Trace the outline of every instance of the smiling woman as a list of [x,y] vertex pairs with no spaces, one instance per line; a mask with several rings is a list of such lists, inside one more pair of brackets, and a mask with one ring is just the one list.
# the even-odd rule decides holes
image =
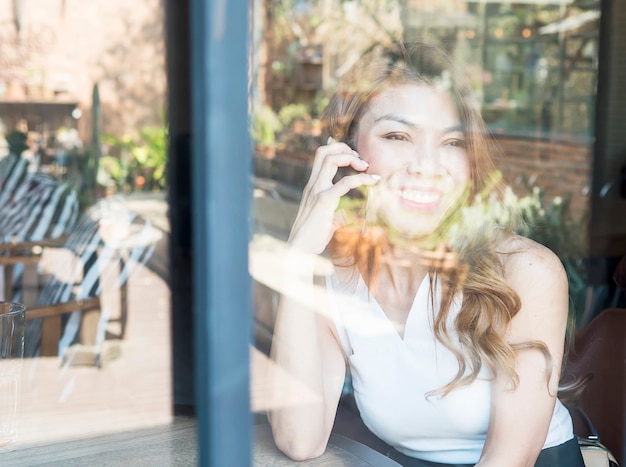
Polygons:
[[[280,302],[272,348],[273,360],[319,395],[303,405],[273,409],[268,415],[277,446],[295,460],[319,456],[326,448],[347,372],[360,414],[367,427],[389,446],[387,455],[405,465],[553,466],[583,467],[568,411],[556,398],[568,310],[567,280],[558,258],[547,249],[513,233],[516,215],[508,212],[509,225],[490,224],[461,234],[463,242],[446,243],[447,232],[465,208],[489,196],[495,203],[503,191],[491,160],[493,149],[468,88],[458,78],[453,63],[442,50],[428,43],[374,48],[343,78],[324,115],[330,143],[317,149],[311,175],[289,238],[290,256],[285,265],[286,283],[315,286],[314,256],[327,251],[335,268],[325,277],[326,294],[283,297]],[[285,399],[294,388],[277,384],[275,396]],[[336,174],[351,168],[345,177]]]
[[368,173],[381,175],[378,192],[371,190],[368,202],[373,202],[374,195],[379,197],[377,209],[390,227],[408,237],[422,236],[434,230],[451,207],[463,192],[469,180],[469,165],[462,126],[452,101],[446,93],[424,85],[407,84],[384,91],[374,99],[361,119],[354,137],[355,144],[364,160],[369,163]]

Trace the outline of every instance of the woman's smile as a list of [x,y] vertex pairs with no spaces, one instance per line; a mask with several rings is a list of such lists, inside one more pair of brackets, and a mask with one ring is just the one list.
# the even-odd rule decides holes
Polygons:
[[430,189],[410,188],[404,188],[397,191],[401,202],[402,202],[409,208],[420,210],[428,210],[436,208],[439,204],[442,198],[441,192]]

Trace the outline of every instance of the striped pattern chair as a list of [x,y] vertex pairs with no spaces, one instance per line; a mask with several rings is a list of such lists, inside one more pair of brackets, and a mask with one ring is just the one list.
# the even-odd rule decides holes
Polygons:
[[[0,264],[3,268],[4,276],[4,299],[22,301],[28,306],[33,305],[36,292],[33,280],[37,273],[37,262],[32,252],[40,251],[42,243],[57,243],[71,231],[78,217],[79,205],[77,191],[67,184],[58,182],[48,174],[31,171],[28,162],[24,158],[14,155],[10,155],[0,160]],[[23,260],[28,256],[28,261]]]
[[[123,339],[128,315],[127,290],[129,279],[138,268],[149,260],[161,235],[159,230],[152,226],[151,222],[127,208],[121,198],[111,198],[101,200],[80,216],[79,220],[63,244],[55,247],[70,255],[71,261],[63,264],[63,274],[53,275],[46,283],[35,306],[28,309],[27,314],[30,321],[25,344],[25,354],[29,356],[40,355],[57,355],[67,357],[68,350],[75,344],[88,348],[93,357],[92,364],[101,365],[101,350],[109,333],[107,327],[115,319],[120,322],[118,337]],[[101,297],[104,285],[119,288],[119,318],[112,319],[114,304],[102,302]],[[52,268],[59,269],[55,263]]]
[[0,206],[4,206],[12,200],[16,195],[21,184],[28,175],[29,164],[27,160],[19,156],[11,154],[0,159]]
[[5,242],[37,241],[58,238],[68,233],[76,222],[78,216],[79,206],[76,190],[67,184],[59,183],[47,174],[37,173],[29,176],[20,186],[15,198],[5,204],[0,204],[0,232]]
[[[111,311],[101,305],[101,286],[113,276],[121,294],[120,337],[123,337],[127,316],[126,294],[128,279],[137,266],[148,261],[160,234],[150,223],[125,207],[121,199],[104,199],[79,216],[79,205],[76,190],[66,184],[58,182],[48,175],[30,170],[28,162],[20,157],[11,154],[0,160],[0,266],[4,271],[4,300],[20,301],[27,305],[27,325],[25,345],[25,356],[64,355],[69,347],[77,342],[96,347],[103,343]],[[45,249],[64,250],[73,260],[64,264],[55,264],[43,272],[42,254]]]

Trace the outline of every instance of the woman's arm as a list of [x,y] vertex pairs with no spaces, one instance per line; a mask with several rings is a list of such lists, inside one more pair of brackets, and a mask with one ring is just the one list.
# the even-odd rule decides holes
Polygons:
[[546,248],[526,239],[517,239],[514,251],[505,256],[505,276],[507,281],[519,295],[522,305],[521,310],[513,319],[506,339],[513,344],[534,341],[544,342],[550,353],[551,361],[547,361],[543,353],[535,349],[517,351],[517,371],[519,382],[516,388],[512,389],[510,382],[502,377],[496,379],[492,386],[492,401],[490,422],[486,441],[478,466],[510,467],[523,466],[533,466],[544,444],[555,405],[563,354],[568,312],[568,283],[566,274],[558,257]]
[[[339,167],[350,166],[358,171],[364,171],[369,166],[345,144],[336,143],[318,148],[313,165],[311,177],[303,193],[303,198],[289,240],[289,251],[284,274],[287,290],[280,300],[272,344],[271,357],[285,376],[273,389],[275,405],[268,414],[276,445],[292,459],[301,460],[317,457],[324,452],[333,424],[345,376],[345,360],[332,320],[329,316],[325,294],[315,294],[314,273],[315,256],[324,250],[336,227],[335,211],[341,197],[351,189],[364,184],[375,184],[376,178],[364,173],[348,176],[333,185],[332,181]],[[302,396],[302,384],[313,397],[293,405],[284,402]]]
[[345,376],[345,363],[342,351],[335,336],[333,325],[328,317],[320,297],[314,293],[312,261],[299,261],[299,266],[293,258],[287,260],[286,275],[288,294],[281,296],[272,342],[271,357],[277,365],[280,372],[273,388],[273,406],[268,415],[277,447],[294,460],[304,460],[319,456],[324,452],[332,427]]

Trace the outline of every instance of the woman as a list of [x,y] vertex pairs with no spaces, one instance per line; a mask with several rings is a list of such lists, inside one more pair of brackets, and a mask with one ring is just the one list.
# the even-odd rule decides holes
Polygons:
[[[279,407],[268,414],[277,446],[291,458],[301,460],[319,456],[326,449],[347,371],[352,377],[354,395],[363,421],[373,433],[394,448],[388,455],[404,465],[551,466],[583,467],[569,414],[556,397],[568,314],[567,278],[558,258],[546,248],[512,233],[507,226],[485,225],[473,230],[463,227],[463,207],[498,192],[489,142],[479,112],[471,101],[469,90],[460,83],[448,57],[438,48],[424,43],[373,49],[346,75],[324,114],[330,143],[317,149],[312,170],[290,237],[286,276],[298,291],[280,301],[271,356],[312,394],[304,403]],[[316,285],[315,254],[329,253],[334,268],[322,282],[326,293],[315,295],[315,287],[302,288],[301,283]],[[284,384],[276,388],[278,400],[285,400],[295,388]],[[355,200],[345,195],[361,193]]]

